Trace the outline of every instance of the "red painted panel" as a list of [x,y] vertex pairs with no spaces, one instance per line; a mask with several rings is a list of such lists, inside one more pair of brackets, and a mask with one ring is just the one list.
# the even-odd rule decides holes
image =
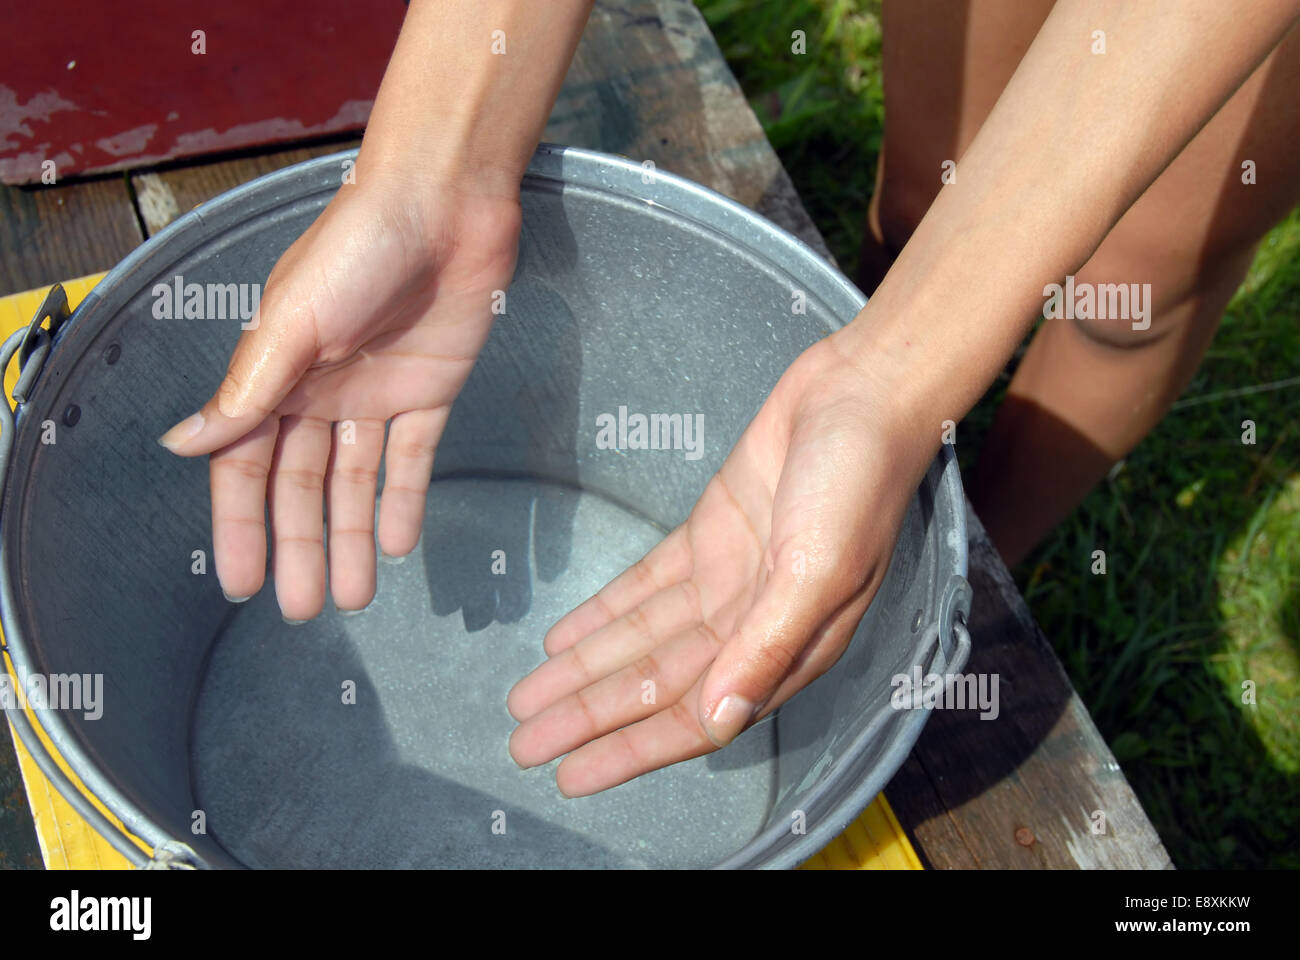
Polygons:
[[[140,0],[35,0],[6,5],[0,48],[0,180],[9,183],[42,181],[43,161],[52,160],[59,180],[70,174],[141,166],[169,159],[363,128],[407,6],[400,0],[223,0],[215,3]],[[195,31],[203,31],[204,53],[198,53]]]

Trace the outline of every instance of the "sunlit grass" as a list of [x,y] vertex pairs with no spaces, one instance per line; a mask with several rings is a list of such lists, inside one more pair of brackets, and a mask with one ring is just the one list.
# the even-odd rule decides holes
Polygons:
[[1296,650],[1300,631],[1300,475],[1294,475],[1261,506],[1243,534],[1224,552],[1218,571],[1219,608],[1226,642],[1222,652],[1213,658],[1228,697],[1244,699],[1249,691],[1255,702],[1243,711],[1276,768],[1290,774],[1300,773],[1300,651]]

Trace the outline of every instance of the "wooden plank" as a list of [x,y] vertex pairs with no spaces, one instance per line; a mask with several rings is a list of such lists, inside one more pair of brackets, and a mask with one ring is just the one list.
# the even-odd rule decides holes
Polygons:
[[598,0],[544,135],[547,140],[620,154],[700,182],[774,220],[829,258],[829,254],[697,8],[690,0]]
[[949,814],[917,753],[914,749],[884,791],[903,828],[911,839],[926,869],[978,869],[980,865],[970,847],[963,838],[958,825]]
[[38,841],[33,815],[29,807],[20,766],[17,760],[8,722],[3,725],[5,732],[0,734],[0,870],[17,869],[41,869],[43,860]]
[[[1168,854],[1026,605],[974,513],[969,508],[971,581],[974,592],[971,620],[972,654],[964,672],[992,674],[999,678],[999,717],[982,721],[977,711],[934,711],[908,763],[886,790],[900,819],[935,867],[1032,868],[1170,868]],[[1104,815],[1104,832],[1093,832],[1099,815]]]
[[125,177],[117,177],[32,188],[0,187],[0,273],[0,295],[10,294],[111,268],[142,241],[143,237]]
[[140,215],[148,235],[153,235],[181,214],[234,187],[287,166],[317,157],[355,148],[361,143],[359,137],[311,144],[267,153],[250,154],[150,170],[132,171],[130,177],[139,205]]

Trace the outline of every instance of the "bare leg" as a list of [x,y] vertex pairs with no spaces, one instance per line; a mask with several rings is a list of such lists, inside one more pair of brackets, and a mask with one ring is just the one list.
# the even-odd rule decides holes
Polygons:
[[[1244,277],[1254,247],[1221,261],[1213,277],[1202,277],[1195,292],[1172,304],[1157,297],[1152,311],[1161,317],[1161,334],[1145,342],[1122,330],[1095,329],[1069,320],[1049,320],[1035,336],[998,411],[967,487],[974,507],[1008,565],[1015,565],[1088,494],[1094,485],[1156,425],[1191,378],[1213,336],[1223,310]],[[1114,274],[1104,276],[1091,264],[1077,275],[1077,282],[1121,282]]]
[[[1018,562],[1159,420],[1189,380],[1212,339],[1223,310],[1247,270],[1258,238],[1297,201],[1300,163],[1293,146],[1300,138],[1300,121],[1290,92],[1300,87],[1300,34],[1294,31],[1124,216],[1076,277],[1076,283],[1150,283],[1153,295],[1151,329],[1136,332],[1128,319],[1104,321],[1049,320],[1043,325],[1018,369],[968,484],[973,504],[1009,565]],[[872,253],[863,251],[864,283],[871,286],[870,265],[899,250],[937,191],[943,154],[960,157],[1049,9],[1050,4],[973,0],[965,4],[945,4],[942,18],[927,3],[886,1],[884,23],[888,135],[880,184],[869,219]],[[1257,183],[1242,184],[1242,161],[1255,161]],[[945,64],[926,63],[927,51],[946,52]],[[964,40],[934,37],[946,30]],[[953,49],[967,51],[964,59],[953,60]]]

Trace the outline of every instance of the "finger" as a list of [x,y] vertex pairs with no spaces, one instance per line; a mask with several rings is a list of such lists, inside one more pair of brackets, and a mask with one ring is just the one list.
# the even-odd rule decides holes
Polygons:
[[507,698],[507,708],[514,718],[522,722],[564,697],[601,680],[650,652],[674,634],[701,621],[698,590],[689,579],[656,593],[623,616],[599,628],[592,634],[547,660],[513,687]]
[[326,475],[326,500],[329,526],[328,549],[330,590],[336,607],[342,611],[360,610],[369,604],[375,594],[375,507],[377,478],[384,437],[384,421],[367,419],[342,422],[334,426],[330,459]]
[[650,717],[606,735],[574,751],[560,763],[556,775],[557,786],[566,797],[587,796],[620,784],[652,770],[705,754],[717,749],[700,725],[698,706],[700,685],[698,681],[681,699]]
[[169,429],[158,441],[172,452],[184,456],[206,454],[227,446],[250,431],[273,411],[316,359],[316,336],[314,319],[308,309],[270,306],[265,300],[254,314],[251,328],[241,333],[224,378],[217,391],[200,410]]
[[563,698],[516,728],[509,741],[510,754],[520,766],[529,767],[547,762],[582,745],[656,713],[677,702],[701,677],[720,647],[715,632],[702,624],[692,629],[678,633],[620,670]]
[[380,503],[378,540],[381,548],[389,557],[401,557],[409,553],[418,543],[425,519],[425,504],[437,447],[448,418],[450,406],[406,412],[393,417],[390,425],[385,457],[385,482]]
[[[766,705],[780,684],[793,670],[810,641],[830,616],[867,585],[842,572],[850,566],[827,558],[838,554],[817,555],[810,561],[808,552],[791,547],[783,548],[774,559],[771,571],[753,604],[723,648],[704,680],[701,719],[704,730],[718,746],[726,745],[750,723]],[[873,571],[868,579],[874,584],[876,575]],[[808,569],[810,564],[823,570]]]
[[246,435],[210,456],[210,470],[214,559],[218,580],[226,597],[233,602],[241,602],[261,590],[265,577],[267,550],[265,522],[267,477],[275,450],[279,419],[271,416]]
[[326,572],[323,539],[324,530],[323,497],[324,476],[331,446],[331,425],[325,420],[293,416],[281,418],[279,438],[271,472],[269,505],[274,545],[273,566],[277,598],[284,618],[290,621],[304,621],[319,614],[324,605]]
[[755,713],[755,722],[775,710],[835,665],[846,649],[869,605],[870,592],[863,590],[848,601],[819,629],[765,705]]
[[684,526],[676,529],[637,562],[553,625],[544,638],[544,649],[548,656],[554,656],[628,612],[656,593],[689,577],[691,573],[692,563],[690,546]]

